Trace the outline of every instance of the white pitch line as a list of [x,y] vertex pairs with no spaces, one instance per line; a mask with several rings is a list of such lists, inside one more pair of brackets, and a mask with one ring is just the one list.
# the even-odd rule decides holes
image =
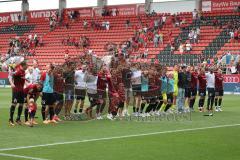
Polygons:
[[48,159],[39,158],[24,156],[12,154],[0,153],[0,156],[11,157],[22,159],[36,160],[46,160]]
[[222,125],[206,127],[198,128],[182,129],[176,130],[164,131],[148,133],[139,134],[131,135],[120,136],[110,137],[103,138],[91,139],[83,140],[73,141],[65,142],[61,142],[46,144],[37,145],[27,146],[23,146],[12,148],[4,148],[0,149],[0,152],[5,151],[17,150],[21,149],[25,149],[41,147],[53,146],[69,144],[83,143],[90,142],[100,141],[107,140],[119,139],[126,138],[136,137],[145,136],[161,134],[171,133],[184,132],[189,131],[204,130],[209,129],[220,128],[229,127],[240,126],[240,124],[229,124],[227,125]]

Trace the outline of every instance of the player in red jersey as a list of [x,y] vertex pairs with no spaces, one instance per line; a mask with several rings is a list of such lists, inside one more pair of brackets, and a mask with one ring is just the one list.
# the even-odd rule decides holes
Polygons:
[[54,81],[53,87],[54,91],[54,100],[55,98],[54,112],[55,114],[53,118],[56,121],[61,121],[61,120],[58,116],[62,109],[64,104],[64,85],[65,85],[62,71],[59,67],[55,67],[53,71]]
[[13,116],[14,116],[15,109],[18,103],[18,115],[16,121],[19,124],[21,124],[21,122],[20,118],[22,113],[24,101],[24,94],[23,90],[25,82],[25,70],[27,69],[27,65],[25,61],[24,61],[15,67],[14,71],[9,74],[9,81],[11,85],[12,91],[12,104],[10,108],[10,113],[9,124],[12,126],[14,126]]
[[205,70],[202,68],[199,73],[198,77],[199,83],[199,95],[200,97],[199,102],[199,106],[198,104],[199,108],[199,111],[202,112],[204,108],[204,104],[206,93],[206,86],[207,82],[206,79]]
[[105,107],[106,103],[106,99],[107,95],[106,91],[107,85],[107,78],[109,78],[108,75],[108,71],[106,66],[103,66],[99,72],[98,74],[97,87],[97,91],[99,96],[99,100],[103,101],[101,102],[103,103],[98,104],[96,112],[97,114],[97,118],[98,116],[101,120],[101,114]]
[[[122,65],[120,68],[120,65],[117,69],[113,68],[112,69],[111,76],[112,74],[111,78],[112,76],[112,82],[111,80],[113,87],[111,88],[115,90],[116,93],[112,93],[111,94],[112,96],[108,98],[111,98],[111,102],[113,99],[113,103],[111,103],[111,109],[114,110],[113,106],[114,108],[115,106],[113,105],[117,105],[118,113],[119,117],[121,118],[123,115],[123,111],[125,99],[125,91],[123,82],[122,73]],[[114,98],[115,100],[116,96],[114,96],[114,94],[116,95],[117,92],[118,96],[117,99],[119,100],[114,102]],[[118,104],[113,104],[116,103]]]
[[215,111],[222,111],[221,107],[222,101],[222,97],[224,94],[223,85],[223,81],[224,79],[222,74],[222,70],[220,69],[219,68],[216,74],[215,72],[215,96],[216,94],[215,99]]
[[192,110],[194,110],[194,106],[197,93],[197,89],[198,77],[198,71],[197,73],[198,68],[195,67],[191,73],[191,90],[190,88],[191,92],[190,106],[190,110],[194,111]]

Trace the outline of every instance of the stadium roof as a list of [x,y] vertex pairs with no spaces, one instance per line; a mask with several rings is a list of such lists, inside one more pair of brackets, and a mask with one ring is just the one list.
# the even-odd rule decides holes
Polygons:
[[[57,9],[59,0],[28,0],[29,2],[29,9],[32,10],[52,9]],[[1,1],[5,3],[0,3],[0,12],[4,12],[21,11],[21,0],[0,0]],[[97,0],[67,0],[67,8],[83,7],[96,6],[97,4]],[[108,0],[108,4],[111,5],[124,4],[143,3],[145,3],[145,0]],[[153,0],[154,2],[173,1],[180,1],[178,0]]]

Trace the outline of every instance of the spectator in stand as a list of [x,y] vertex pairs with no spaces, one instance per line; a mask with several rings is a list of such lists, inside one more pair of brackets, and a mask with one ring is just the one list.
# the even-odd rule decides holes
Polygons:
[[217,29],[219,25],[219,22],[217,18],[215,17],[213,20],[212,24],[215,30],[216,29]]
[[188,40],[186,43],[186,52],[189,53],[190,53],[191,49],[192,51],[192,46],[190,42]]
[[194,9],[193,13],[192,11],[192,16],[193,20],[197,20],[196,19],[198,15],[198,13],[197,9]]
[[18,14],[18,22],[22,21],[21,20],[21,16],[22,15]]
[[157,48],[159,44],[159,38],[160,40],[159,34],[155,34],[153,40],[155,49],[156,48]]
[[157,14],[154,9],[151,14],[151,16],[157,16]]
[[196,31],[198,39],[199,39],[201,32],[200,27],[197,27]]
[[116,16],[117,14],[117,10],[118,9],[114,8],[112,10],[112,16]]
[[111,22],[107,21],[105,23],[106,30],[109,30],[110,28],[110,23]]
[[238,39],[239,33],[238,29],[235,29],[234,34],[234,41],[237,42],[238,42]]
[[193,41],[194,37],[194,30],[191,30],[188,35],[188,37],[190,41],[190,43],[194,43],[194,39]]
[[159,19],[155,19],[154,22],[154,29],[157,30],[159,26]]
[[65,53],[64,58],[66,62],[69,58],[69,50],[67,50],[69,49],[65,50]]
[[181,22],[179,15],[175,15],[174,19],[175,18],[174,22],[175,20],[175,27],[179,27]]
[[186,24],[186,18],[184,17],[183,16],[180,22],[180,26],[182,26]]
[[83,26],[85,30],[87,29],[88,25],[88,24],[87,20],[84,20],[83,22]]
[[163,14],[162,19],[162,24],[164,25],[166,21],[166,17],[167,18],[165,14]]
[[143,57],[145,60],[148,56],[148,49],[145,49],[144,54],[143,52]]
[[232,42],[234,39],[234,34],[233,30],[230,30],[229,34],[231,39]]
[[171,42],[172,32],[169,28],[168,33],[168,39],[171,44]]
[[183,54],[185,49],[184,44],[182,42],[179,47],[179,50],[180,54]]
[[194,43],[198,43],[198,37],[197,30],[194,30],[193,33],[193,41]]
[[148,31],[148,25],[146,25],[143,29],[144,33],[147,33]]
[[38,46],[39,42],[37,34],[35,34],[34,37],[33,41],[34,39],[35,48]]
[[160,42],[163,46],[163,33],[161,31],[159,34],[159,44]]
[[130,28],[130,20],[128,18],[126,21],[126,28],[127,30],[129,26]]
[[56,23],[54,18],[50,17],[49,20],[50,31],[53,31],[55,27]]

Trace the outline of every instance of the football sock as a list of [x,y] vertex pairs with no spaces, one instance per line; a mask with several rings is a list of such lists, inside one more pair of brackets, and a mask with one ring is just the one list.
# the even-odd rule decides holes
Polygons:
[[41,112],[43,121],[47,120],[46,119],[46,115],[45,110],[46,110],[46,106],[42,106]]
[[160,109],[160,111],[166,110],[165,109],[166,105],[167,104],[163,103]]
[[135,114],[136,110],[136,107],[133,107],[133,111]]
[[149,113],[153,108],[153,104],[149,104],[145,111],[145,113]]
[[194,106],[196,98],[193,98],[192,101],[191,108],[194,108]]
[[10,121],[13,122],[13,117],[15,110],[16,107],[13,105],[11,105],[10,110]]
[[211,97],[211,104],[210,102],[211,106],[210,104],[211,108],[210,107],[211,111],[213,109],[214,101],[214,97]]
[[222,98],[219,98],[218,105],[219,106],[221,106],[222,102]]
[[79,112],[82,113],[83,109],[81,108],[80,107]]
[[28,120],[28,114],[29,116],[28,112],[28,108],[25,108],[24,113],[25,118],[25,122],[29,121]]
[[136,108],[136,112],[139,112],[139,108]]
[[210,110],[210,103],[211,99],[212,98],[208,97],[207,102],[207,109]]
[[165,113],[171,106],[171,104],[167,104],[164,110]]
[[218,98],[215,98],[215,107],[217,107],[218,103]]
[[18,113],[17,120],[20,120],[23,108],[22,104],[21,106],[20,104],[18,107]]
[[158,105],[158,103],[157,101],[155,104],[154,103],[152,108],[154,112],[155,111]]
[[49,107],[49,110],[50,120],[53,120],[54,114],[54,108],[53,107]]
[[144,113],[143,112],[145,106],[145,103],[143,103],[141,104],[140,113]]
[[158,111],[161,109],[163,102],[164,101],[160,101],[157,107],[156,108],[157,112]]
[[[100,111],[101,106],[102,105],[98,104],[96,110],[97,115]],[[110,114],[110,109],[109,112]],[[110,108],[110,107],[109,106],[109,108]]]

